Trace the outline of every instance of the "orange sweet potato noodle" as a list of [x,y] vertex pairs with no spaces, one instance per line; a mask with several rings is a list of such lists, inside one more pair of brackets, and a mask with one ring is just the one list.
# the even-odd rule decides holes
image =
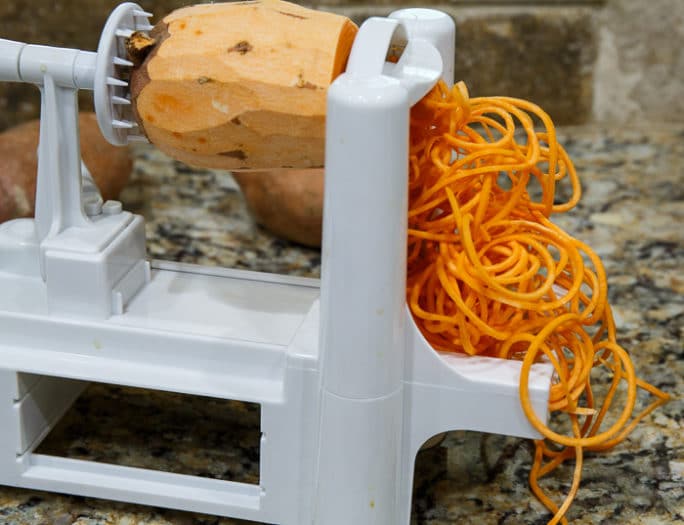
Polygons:
[[[528,101],[504,97],[470,98],[463,82],[450,89],[442,82],[411,110],[407,300],[414,318],[424,336],[436,350],[522,360],[520,395],[523,411],[544,439],[535,441],[536,451],[530,474],[530,488],[553,515],[548,524],[567,523],[565,515],[578,490],[584,451],[601,451],[614,447],[649,413],[669,398],[665,393],[637,378],[629,354],[617,343],[615,326],[607,296],[607,281],[602,263],[592,249],[551,222],[550,215],[571,210],[580,199],[581,188],[574,166],[557,139],[553,122],[543,110]],[[542,360],[552,364],[555,370],[548,408],[569,418],[569,433],[552,430],[536,417],[529,400],[528,379],[531,365]],[[539,486],[539,479],[570,459],[576,464],[569,494],[559,506]],[[592,391],[591,372],[601,367],[613,375],[608,390],[598,400]],[[634,416],[638,387],[654,397],[650,405]],[[561,184],[570,196],[562,203],[557,189]],[[626,385],[626,396],[617,396],[620,385]]]

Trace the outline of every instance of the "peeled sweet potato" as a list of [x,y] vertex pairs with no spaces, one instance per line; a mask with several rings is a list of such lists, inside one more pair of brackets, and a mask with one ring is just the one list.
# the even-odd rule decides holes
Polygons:
[[322,167],[324,159],[326,94],[328,86],[344,70],[357,29],[356,25],[344,16],[304,8],[295,4],[278,0],[253,0],[241,2],[201,4],[176,10],[161,20],[150,33],[151,41],[132,36],[128,46],[130,58],[136,64],[131,73],[131,95],[136,118],[147,138],[169,156],[193,166],[232,170]]
[[[33,216],[34,210],[37,175],[37,151],[39,139],[39,120],[34,120],[15,127],[0,134],[0,222],[20,217]],[[81,113],[79,117],[81,150],[82,158],[90,171],[105,200],[116,199],[128,180],[132,169],[132,160],[128,150],[110,145],[101,134],[97,123],[96,116],[92,113]]]

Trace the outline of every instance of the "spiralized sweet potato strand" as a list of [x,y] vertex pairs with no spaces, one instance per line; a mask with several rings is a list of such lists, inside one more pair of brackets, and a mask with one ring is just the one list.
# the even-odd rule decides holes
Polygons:
[[[581,198],[580,184],[573,164],[557,140],[553,123],[547,114],[531,102],[505,97],[470,98],[463,82],[450,89],[442,82],[411,110],[407,300],[415,320],[426,339],[436,350],[522,360],[520,398],[525,415],[545,439],[535,441],[536,451],[529,482],[534,495],[554,514],[549,523],[567,523],[565,514],[578,490],[584,451],[604,451],[618,444],[638,422],[669,398],[665,393],[637,378],[629,354],[617,344],[613,317],[607,299],[607,283],[603,265],[592,249],[551,222],[550,215],[570,210]],[[572,434],[552,430],[536,417],[530,402],[528,384],[531,365],[543,360],[554,365],[555,379],[550,390],[549,409],[568,416]],[[575,462],[573,481],[565,500],[559,506],[541,490],[539,479],[571,459]],[[601,366],[613,374],[611,384],[601,400],[595,397],[591,380],[592,371]],[[634,417],[638,387],[653,395],[654,401]],[[563,202],[556,190],[561,182],[571,195]],[[617,397],[620,384],[626,385],[626,396]],[[616,413],[608,424],[605,418],[611,410]]]

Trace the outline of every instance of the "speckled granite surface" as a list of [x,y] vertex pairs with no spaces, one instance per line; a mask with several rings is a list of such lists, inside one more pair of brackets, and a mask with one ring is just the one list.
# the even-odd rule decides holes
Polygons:
[[[674,399],[646,420],[621,446],[606,455],[591,455],[586,461],[581,489],[569,516],[572,524],[684,524],[684,125],[660,129],[607,130],[586,128],[562,129],[562,136],[581,173],[586,193],[579,207],[561,221],[566,228],[598,250],[606,266],[622,344],[630,350],[641,376],[672,394]],[[258,408],[251,405],[92,385],[42,446],[41,452],[251,482],[258,476]],[[192,172],[146,148],[140,148],[135,179],[124,195],[126,206],[146,216],[151,257],[317,277],[320,270],[320,254],[273,238],[250,222],[236,186],[226,173]],[[422,525],[473,524],[545,524],[549,517],[528,491],[526,478],[531,460],[531,445],[525,440],[455,431],[440,446],[421,453],[418,459],[414,504],[414,523]],[[0,487],[0,525],[238,525],[246,522],[124,504]],[[545,488],[558,497],[568,490],[571,473],[569,466],[544,482]]]

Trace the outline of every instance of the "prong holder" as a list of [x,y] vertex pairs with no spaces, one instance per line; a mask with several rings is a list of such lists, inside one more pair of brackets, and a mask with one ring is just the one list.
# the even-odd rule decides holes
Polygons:
[[[121,38],[134,30],[149,28],[145,14],[136,4],[122,4],[109,19],[98,54],[0,41],[0,80],[30,82],[41,87],[42,101],[36,217],[0,224],[0,484],[154,505],[286,525],[408,525],[415,456],[424,442],[439,432],[462,429],[539,438],[523,413],[518,394],[520,362],[437,353],[418,330],[405,303],[409,109],[441,78],[452,83],[454,24],[440,11],[407,8],[386,18],[370,18],[360,29],[345,73],[335,80],[328,93],[322,280],[315,280],[161,262],[146,262],[143,218],[121,211],[119,203],[101,203],[91,189],[84,205],[75,91],[95,88],[99,124],[111,143],[126,143],[136,126],[124,114],[128,109],[125,83],[111,73],[125,66]],[[260,483],[240,483],[36,454],[35,449],[90,381],[260,403],[261,411]],[[532,403],[539,418],[545,421],[552,370],[548,364],[534,365],[529,382]],[[400,51],[397,63],[387,60],[390,50]]]

